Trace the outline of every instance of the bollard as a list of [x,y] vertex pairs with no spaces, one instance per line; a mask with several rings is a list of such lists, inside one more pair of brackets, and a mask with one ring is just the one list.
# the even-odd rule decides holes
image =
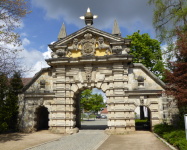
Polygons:
[[187,114],[185,114],[184,117],[185,128],[186,136],[186,141],[187,139]]

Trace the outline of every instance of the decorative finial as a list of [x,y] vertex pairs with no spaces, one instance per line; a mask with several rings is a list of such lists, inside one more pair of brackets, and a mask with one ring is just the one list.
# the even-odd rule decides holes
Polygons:
[[63,38],[67,36],[66,30],[64,22],[63,24],[60,31],[58,36],[58,40],[61,40],[59,39]]
[[117,23],[116,19],[115,19],[113,27],[112,34],[121,36],[121,32]]
[[93,19],[95,19],[99,16],[95,15],[94,15],[90,12],[90,8],[88,6],[87,13],[86,12],[85,16],[81,16],[80,19],[85,20],[86,25],[92,25],[93,23]]

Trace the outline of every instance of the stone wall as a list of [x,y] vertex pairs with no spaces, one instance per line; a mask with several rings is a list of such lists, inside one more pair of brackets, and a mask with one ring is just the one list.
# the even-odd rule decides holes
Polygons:
[[[56,133],[67,133],[76,132],[75,127],[78,122],[76,118],[78,112],[76,111],[78,101],[76,96],[83,90],[89,88],[95,88],[102,89],[102,91],[106,93],[108,108],[108,124],[110,133],[122,133],[130,131],[135,131],[135,120],[134,111],[137,106],[147,106],[151,113],[151,124],[152,128],[163,120],[165,114],[165,118],[173,118],[172,113],[173,108],[169,111],[164,109],[165,105],[165,97],[160,93],[163,89],[162,84],[154,80],[156,79],[151,73],[147,73],[143,67],[139,66],[138,67],[130,65],[125,61],[119,62],[120,61],[114,62],[112,61],[107,63],[80,63],[72,65],[57,65],[48,71],[44,71],[37,75],[28,88],[23,93],[19,95],[19,127],[21,131],[28,132],[36,131],[37,120],[36,109],[41,106],[45,106],[49,112],[49,129]],[[140,85],[137,79],[140,74],[145,79]],[[173,119],[168,119],[171,123]],[[45,85],[43,84],[43,80],[45,81]],[[168,112],[171,114],[167,116]]]

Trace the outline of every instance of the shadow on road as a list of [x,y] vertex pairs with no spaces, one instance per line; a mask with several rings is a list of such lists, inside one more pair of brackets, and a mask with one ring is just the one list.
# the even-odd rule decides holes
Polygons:
[[80,131],[81,130],[104,130],[109,127],[106,125],[81,125]]
[[0,143],[4,143],[8,141],[16,141],[21,140],[26,136],[28,135],[21,133],[9,133],[7,134],[1,134],[0,137]]

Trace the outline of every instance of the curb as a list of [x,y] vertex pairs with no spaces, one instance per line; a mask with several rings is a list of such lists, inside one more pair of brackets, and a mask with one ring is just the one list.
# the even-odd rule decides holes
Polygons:
[[177,150],[177,149],[167,142],[165,140],[155,133],[153,134],[158,138],[168,146],[173,150]]
[[58,140],[62,138],[63,137],[61,137],[47,142],[45,142],[41,144],[36,145],[25,149],[23,150],[29,150],[33,148],[35,148],[42,145],[47,144],[51,142],[57,141]]
[[106,137],[95,146],[94,147],[92,150],[96,150],[107,140],[110,135],[107,135]]

